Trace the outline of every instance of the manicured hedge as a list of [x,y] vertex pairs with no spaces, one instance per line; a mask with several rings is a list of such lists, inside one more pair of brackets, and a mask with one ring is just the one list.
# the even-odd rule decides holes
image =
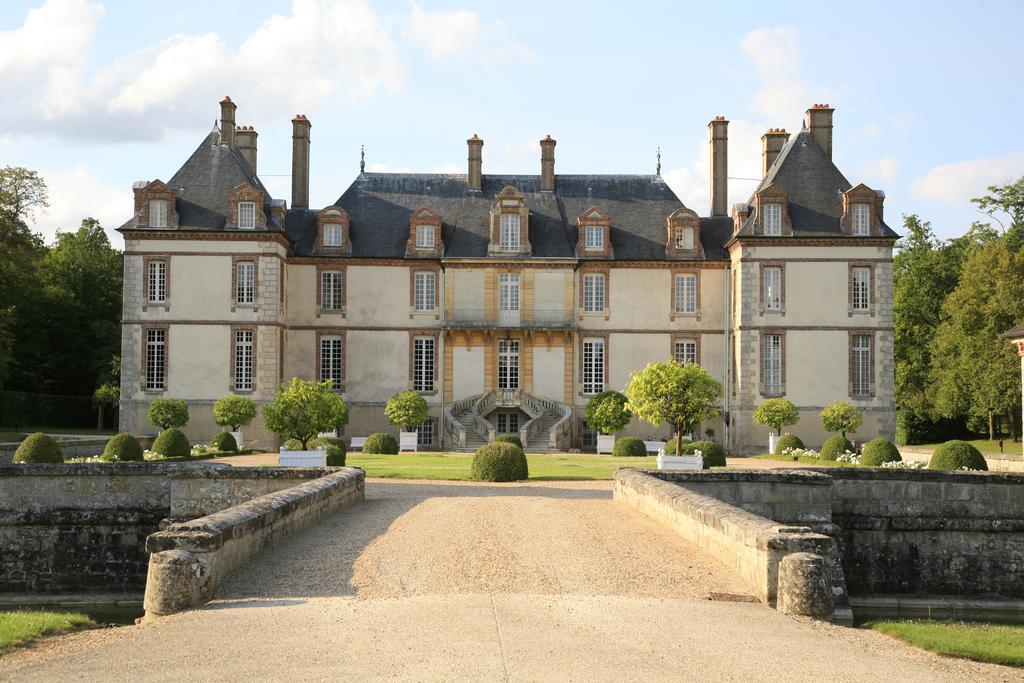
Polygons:
[[865,466],[878,467],[887,462],[898,462],[903,460],[897,448],[894,444],[883,437],[876,437],[863,446],[860,460],[860,464]]
[[959,440],[952,440],[945,443],[936,448],[929,463],[929,469],[938,470],[949,470],[953,471],[965,468],[973,470],[988,471],[986,460],[979,450],[970,443]]
[[638,457],[646,455],[646,448],[644,443],[641,439],[632,437],[624,437],[616,440],[613,449],[613,455],[619,457]]
[[238,452],[238,447],[237,442],[232,434],[226,431],[223,431],[214,436],[214,437],[211,441],[211,447],[222,452]]
[[165,457],[189,457],[191,454],[191,447],[190,443],[181,430],[174,428],[169,428],[160,433],[154,441],[151,450]]
[[776,443],[776,454],[782,454],[787,449],[804,449],[805,445],[799,437],[793,434],[789,433],[782,435]]
[[520,438],[513,434],[499,434],[494,438],[494,443],[511,443],[515,445],[521,449],[523,449],[523,445]]
[[820,458],[833,461],[840,455],[847,451],[854,452],[854,446],[849,440],[845,439],[840,435],[834,435],[826,440],[821,449],[820,454]]
[[16,450],[13,457],[13,463],[39,464],[44,463],[63,463],[64,461],[60,447],[53,438],[43,432],[36,432],[25,438]]
[[144,452],[138,440],[132,435],[125,433],[119,433],[110,439],[107,443],[101,458],[109,461],[128,462],[136,462],[144,460]]
[[344,440],[336,437],[320,437],[310,442],[310,448],[314,449],[322,445],[326,452],[326,462],[327,466],[345,466],[347,448]]
[[394,455],[399,453],[399,446],[397,441],[392,435],[385,433],[374,433],[367,438],[362,450],[363,454],[381,454]]
[[476,452],[473,458],[471,468],[471,479],[478,481],[505,482],[523,480],[528,478],[528,466],[526,458],[522,450],[513,444],[508,442],[488,444],[480,447]]
[[[715,467],[722,467],[726,466],[726,460],[723,446],[717,442],[711,441],[697,441],[693,442],[682,442],[681,455],[692,455],[699,450],[703,456],[703,464],[704,468]],[[675,439],[668,441],[664,450],[666,455],[675,455]]]

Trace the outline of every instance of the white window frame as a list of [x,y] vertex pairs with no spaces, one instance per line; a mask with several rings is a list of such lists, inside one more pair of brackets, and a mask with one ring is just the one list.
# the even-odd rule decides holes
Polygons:
[[332,390],[340,393],[344,379],[343,369],[344,365],[344,341],[340,335],[324,335],[320,337],[318,353],[320,364],[319,381],[332,380]]
[[583,343],[583,350],[582,375],[581,380],[583,395],[595,395],[604,391],[605,381],[606,341],[602,338],[584,338]]
[[521,356],[520,358],[521,347],[518,339],[498,339],[498,389],[505,390],[514,390],[520,387]]
[[776,334],[765,334],[762,339],[762,353],[763,357],[762,370],[762,379],[764,395],[769,396],[781,396],[783,392],[782,362],[783,354],[783,336]]
[[695,247],[695,235],[693,226],[676,226],[674,230],[675,248],[682,250],[693,250]]
[[148,289],[147,304],[167,304],[167,261],[161,260],[150,260],[147,267]]
[[413,391],[428,393],[435,391],[436,345],[436,338],[432,336],[418,336],[413,338]]
[[583,309],[585,313],[604,313],[605,309],[605,301],[606,277],[604,273],[585,273],[583,276]]
[[854,203],[851,208],[852,214],[852,234],[856,236],[866,236],[870,235],[870,205],[866,203]]
[[871,309],[871,287],[872,271],[870,267],[864,266],[856,266],[852,268],[851,279],[852,294],[851,298],[852,304],[852,310],[856,312],[869,312]]
[[256,206],[255,202],[250,202],[242,201],[238,203],[237,211],[238,213],[238,225],[239,229],[255,229],[256,225]]
[[763,234],[769,236],[780,236],[782,233],[782,203],[771,202],[764,204]]
[[168,200],[160,199],[149,200],[149,226],[155,228],[168,228]]
[[416,426],[415,430],[417,433],[417,448],[429,448],[434,446],[436,427],[436,420],[431,418],[421,424]]
[[600,250],[604,249],[604,227],[597,225],[587,225],[584,230],[585,232],[585,250]]
[[521,216],[517,213],[501,213],[499,219],[500,245],[500,250],[504,252],[518,252],[521,248]]
[[341,247],[343,243],[343,226],[339,223],[328,223],[324,225],[323,242],[323,247]]
[[239,261],[235,263],[236,273],[236,293],[235,303],[239,305],[251,305],[255,303],[255,278],[256,264],[252,261]]
[[435,247],[435,226],[431,224],[421,224],[416,226],[416,248],[431,249]]
[[851,335],[851,397],[866,398],[871,396],[871,361],[872,345],[870,335],[864,334]]
[[321,303],[320,308],[324,311],[341,311],[343,308],[343,301],[344,283],[342,271],[330,271],[326,270],[321,272]]
[[673,356],[676,361],[681,364],[698,362],[697,355],[697,341],[694,339],[679,339],[674,341],[673,352]]
[[145,390],[150,391],[163,391],[166,387],[167,330],[159,329],[146,329],[146,361]]
[[417,312],[433,312],[436,308],[436,273],[432,271],[419,271],[414,273],[414,310]]
[[764,266],[762,299],[764,311],[781,311],[782,305],[782,268],[779,266]]
[[251,391],[254,387],[254,332],[250,330],[236,330],[234,336],[235,352],[234,361],[234,389],[238,391]]
[[697,275],[693,273],[681,273],[676,275],[674,279],[675,297],[675,313],[682,315],[692,315],[697,313]]

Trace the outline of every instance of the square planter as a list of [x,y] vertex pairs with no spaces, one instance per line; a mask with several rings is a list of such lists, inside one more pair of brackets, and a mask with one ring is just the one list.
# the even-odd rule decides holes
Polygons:
[[659,470],[674,471],[698,471],[703,469],[703,456],[682,456],[666,455],[660,452],[657,457],[657,466]]
[[414,431],[408,432],[404,431],[400,431],[399,446],[399,452],[406,451],[416,452],[418,449],[418,431]]
[[612,454],[614,450],[615,436],[614,434],[607,435],[598,433],[596,450],[597,454],[606,453]]
[[283,467],[322,467],[326,466],[326,452],[322,447],[316,450],[298,451],[291,451],[281,448],[279,452],[279,465]]
[[241,430],[234,432],[229,432],[233,437],[239,450],[243,449],[243,433]]

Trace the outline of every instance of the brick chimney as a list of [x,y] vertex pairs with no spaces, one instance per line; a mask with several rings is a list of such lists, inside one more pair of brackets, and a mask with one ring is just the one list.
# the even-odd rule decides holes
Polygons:
[[769,168],[770,168],[788,140],[789,136],[785,129],[777,128],[771,128],[762,137],[762,177],[766,176]]
[[311,124],[305,115],[299,114],[292,120],[293,126],[292,181],[292,208],[309,208],[309,172],[310,132]]
[[249,164],[254,175],[257,174],[257,140],[258,134],[252,126],[238,126],[235,130],[235,145],[239,151]]
[[555,174],[554,169],[555,163],[554,150],[557,143],[550,135],[546,135],[546,137],[540,141],[541,151],[541,168],[540,185],[541,191],[550,192],[554,192],[555,188]]
[[484,143],[475,132],[472,137],[467,140],[468,150],[468,164],[467,187],[468,191],[475,192],[480,192],[482,188],[482,147]]
[[711,216],[728,216],[728,186],[727,179],[728,169],[727,158],[728,136],[727,132],[728,122],[724,116],[718,116],[709,123],[711,152],[710,159],[711,193]]
[[228,95],[220,103],[221,110],[220,131],[220,142],[230,146],[234,146],[235,123],[235,116],[236,106]]
[[830,160],[832,157],[832,149],[833,109],[827,104],[814,104],[806,113],[806,126],[812,137]]

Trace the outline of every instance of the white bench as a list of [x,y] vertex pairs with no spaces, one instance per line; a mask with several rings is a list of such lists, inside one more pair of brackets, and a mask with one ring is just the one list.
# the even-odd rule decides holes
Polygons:
[[352,437],[349,446],[349,450],[353,450],[357,449],[361,451],[363,448],[368,437]]
[[665,446],[666,442],[662,441],[644,441],[645,448],[647,453],[652,453],[656,454],[663,450]]

